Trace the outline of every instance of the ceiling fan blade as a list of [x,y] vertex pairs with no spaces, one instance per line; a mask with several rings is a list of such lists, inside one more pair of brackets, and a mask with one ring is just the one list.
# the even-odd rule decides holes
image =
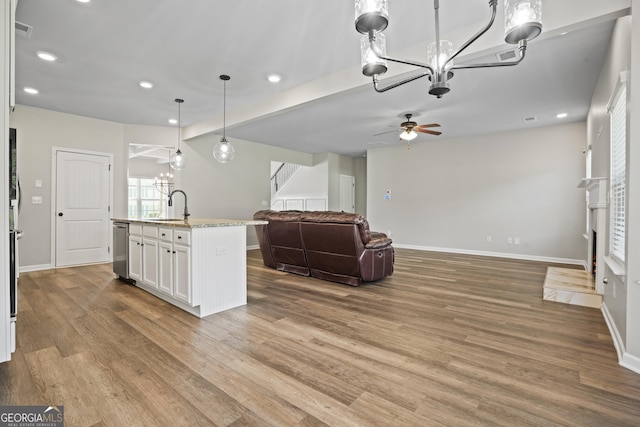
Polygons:
[[413,129],[417,132],[429,134],[434,135],[441,135],[442,132],[430,130],[428,129]]
[[391,133],[395,133],[399,131],[400,130],[391,130],[393,131],[389,131],[376,134],[372,135],[373,136],[378,136],[387,134]]
[[427,124],[416,126],[416,128],[423,128],[436,127],[440,127],[441,125],[437,123],[432,123],[434,124]]

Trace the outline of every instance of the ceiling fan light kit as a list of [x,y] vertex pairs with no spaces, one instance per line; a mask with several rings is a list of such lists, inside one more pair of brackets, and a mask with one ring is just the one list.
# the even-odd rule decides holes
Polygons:
[[226,138],[226,82],[230,80],[230,76],[226,75],[220,75],[220,78],[223,82],[224,87],[223,98],[223,135],[219,142],[215,145],[213,151],[213,155],[216,160],[221,163],[228,163],[233,160],[235,155],[235,151],[234,147],[230,144]]
[[400,139],[407,141],[410,141],[416,138],[417,137],[417,133],[413,130],[407,131],[409,130],[406,130],[400,134]]
[[[542,0],[504,0],[505,16],[505,42],[518,45],[518,57],[512,61],[469,64],[454,64],[454,59],[490,29],[495,20],[498,0],[489,0],[490,16],[488,23],[454,52],[452,42],[440,39],[439,16],[439,0],[434,0],[436,40],[428,48],[426,63],[394,58],[386,54],[386,39],[383,33],[389,22],[388,0],[355,0],[355,28],[361,35],[361,58],[362,74],[372,78],[374,89],[378,92],[383,92],[426,76],[431,82],[429,93],[439,98],[450,91],[449,81],[454,75],[453,70],[458,69],[501,67],[518,65],[524,58],[528,41],[538,36],[542,30]],[[397,82],[382,86],[377,77],[388,70],[387,61],[410,65],[423,69],[421,73]]]
[[400,139],[408,141],[415,139],[417,136],[417,132],[422,133],[429,134],[437,136],[441,134],[441,132],[428,129],[434,127],[440,127],[440,124],[436,123],[420,125],[417,124],[417,122],[411,120],[413,114],[407,113],[409,114],[405,114],[406,120],[405,122],[401,123],[400,128],[404,130],[400,135]]

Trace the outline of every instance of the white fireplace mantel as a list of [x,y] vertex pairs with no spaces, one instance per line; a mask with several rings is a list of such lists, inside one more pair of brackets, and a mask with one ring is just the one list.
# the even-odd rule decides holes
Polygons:
[[[587,216],[587,224],[588,230],[585,236],[588,240],[587,257],[587,270],[593,273],[593,264],[591,258],[594,251],[594,244],[596,257],[598,264],[595,274],[595,282],[596,293],[603,294],[604,290],[603,280],[604,276],[605,244],[606,228],[607,224],[608,192],[607,178],[601,177],[596,178],[582,178],[577,188],[585,188],[586,192]],[[592,231],[598,236],[595,242]]]
[[577,188],[585,188],[588,195],[587,201],[589,209],[607,208],[608,204],[608,199],[607,194],[608,190],[607,183],[607,178],[601,177],[594,178],[582,178]]

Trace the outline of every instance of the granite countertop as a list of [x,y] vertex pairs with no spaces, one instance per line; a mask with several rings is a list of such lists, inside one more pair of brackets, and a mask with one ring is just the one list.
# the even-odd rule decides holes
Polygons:
[[160,219],[120,218],[112,218],[113,222],[120,222],[146,224],[151,224],[161,226],[192,228],[221,227],[260,225],[267,224],[267,221],[257,220],[216,219],[212,218],[189,218],[188,220],[180,219]]

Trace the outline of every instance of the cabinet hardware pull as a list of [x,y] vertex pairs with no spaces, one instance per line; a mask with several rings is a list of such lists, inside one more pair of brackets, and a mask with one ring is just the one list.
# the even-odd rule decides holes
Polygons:
[[173,254],[176,254],[176,251],[173,251]]
[[182,237],[183,236],[178,236],[178,239],[181,239]]

